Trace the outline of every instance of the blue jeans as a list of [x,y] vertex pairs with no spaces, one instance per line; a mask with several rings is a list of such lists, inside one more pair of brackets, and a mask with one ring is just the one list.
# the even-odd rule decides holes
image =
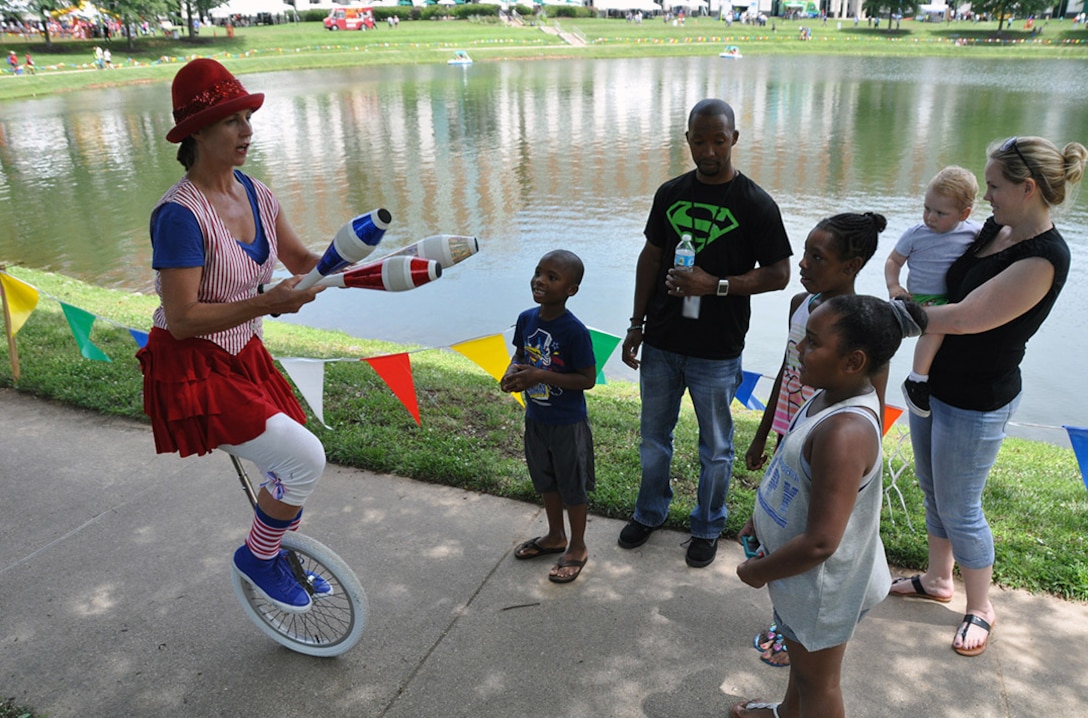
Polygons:
[[976,411],[957,408],[931,397],[931,417],[923,418],[911,414],[909,420],[916,475],[925,497],[926,524],[929,535],[950,541],[954,558],[964,569],[982,569],[992,566],[994,561],[993,535],[983,512],[982,495],[989,474],[1005,437],[1006,427],[1021,400],[1019,395],[1005,406],[993,411]]
[[678,419],[681,401],[685,388],[690,394],[698,422],[700,471],[696,506],[690,514],[691,534],[697,538],[716,539],[724,529],[727,513],[725,502],[734,461],[733,426],[730,407],[742,378],[741,359],[711,360],[691,357],[661,350],[643,343],[640,370],[641,412],[640,429],[641,433],[640,454],[642,478],[634,513],[634,521],[656,528],[666,520],[673,493],[670,480],[674,430]]

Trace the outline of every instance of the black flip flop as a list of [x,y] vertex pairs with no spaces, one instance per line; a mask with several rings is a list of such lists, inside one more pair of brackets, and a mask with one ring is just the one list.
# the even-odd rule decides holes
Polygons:
[[555,568],[560,569],[570,567],[574,567],[578,569],[571,575],[565,577],[561,577],[550,573],[548,577],[551,582],[563,584],[573,582],[580,574],[582,569],[588,561],[588,557],[584,560],[577,560],[562,558],[557,563]]
[[[542,546],[538,542],[542,537],[539,536],[524,542],[515,548],[514,553],[515,558],[521,560],[526,560],[534,558],[544,555],[562,553],[566,551],[566,545],[551,548]],[[526,551],[533,551],[530,553],[522,553]]]

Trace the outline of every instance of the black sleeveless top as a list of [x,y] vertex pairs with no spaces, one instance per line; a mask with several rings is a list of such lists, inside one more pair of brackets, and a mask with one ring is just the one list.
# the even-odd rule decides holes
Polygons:
[[990,217],[967,252],[952,264],[947,273],[949,303],[962,301],[972,291],[1020,260],[1039,256],[1054,265],[1055,275],[1051,288],[1035,306],[1006,324],[982,333],[967,335],[946,335],[932,366],[929,379],[932,395],[957,408],[980,411],[992,411],[1006,405],[1020,393],[1022,384],[1019,366],[1024,356],[1027,342],[1039,328],[1051,310],[1067,278],[1070,262],[1070,252],[1063,238],[1055,228],[992,255],[978,258],[977,253],[994,239],[1001,227]]

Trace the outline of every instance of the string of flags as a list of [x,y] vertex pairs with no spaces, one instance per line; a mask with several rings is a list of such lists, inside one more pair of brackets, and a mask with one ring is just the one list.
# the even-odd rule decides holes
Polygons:
[[[497,381],[501,380],[510,362],[509,343],[501,332],[470,339],[443,347],[433,347],[370,357],[321,359],[297,357],[275,357],[292,380],[317,419],[328,429],[323,410],[325,365],[332,362],[363,361],[372,367],[419,425],[421,420],[410,359],[412,353],[443,348],[450,349],[469,359]],[[4,317],[14,379],[19,378],[14,338],[37,307],[42,291],[11,275],[0,266],[0,297],[3,301]],[[59,303],[82,357],[94,361],[113,361],[91,339],[94,323],[99,320],[128,331],[138,349],[147,344],[148,332],[128,327],[45,294],[45,296]],[[589,327],[597,368],[597,384],[606,384],[603,366],[621,342],[621,337]],[[1086,488],[1088,488],[1088,427],[1063,426],[1069,436]],[[762,411],[766,406],[753,394],[763,374],[745,370],[735,400],[748,409]],[[886,404],[884,418],[885,435],[905,410],[899,407]],[[524,406],[521,394],[513,394],[514,398]]]
[[[364,361],[371,366],[419,424],[421,424],[409,354],[432,349],[448,348],[469,359],[497,381],[501,380],[511,360],[508,343],[501,332],[470,339],[444,347],[434,347],[371,357],[322,359],[295,357],[276,357],[318,419],[326,427],[323,412],[324,374],[326,363],[344,361]],[[100,319],[129,332],[137,348],[142,348],[148,341],[148,332],[122,325],[45,294],[59,303],[82,356],[93,361],[113,361],[91,339],[94,323]],[[41,294],[40,290],[0,269],[0,279],[10,337],[14,337],[36,308]],[[598,384],[606,384],[603,366],[621,342],[621,337],[590,328],[592,346],[598,370],[596,380]],[[752,393],[761,375],[754,372],[744,372],[744,380],[737,393],[737,400],[749,408],[762,410],[764,406]],[[512,394],[514,398],[524,405],[520,394]]]

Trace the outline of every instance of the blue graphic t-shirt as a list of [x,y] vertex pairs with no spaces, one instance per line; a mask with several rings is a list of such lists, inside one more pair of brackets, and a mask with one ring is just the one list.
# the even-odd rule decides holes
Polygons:
[[[569,311],[552,321],[541,321],[538,306],[521,312],[516,323],[513,340],[515,350],[521,350],[526,364],[557,373],[571,373],[596,365],[590,334],[584,325]],[[543,423],[560,425],[576,423],[588,418],[583,390],[564,389],[543,382],[524,391],[527,418]]]

